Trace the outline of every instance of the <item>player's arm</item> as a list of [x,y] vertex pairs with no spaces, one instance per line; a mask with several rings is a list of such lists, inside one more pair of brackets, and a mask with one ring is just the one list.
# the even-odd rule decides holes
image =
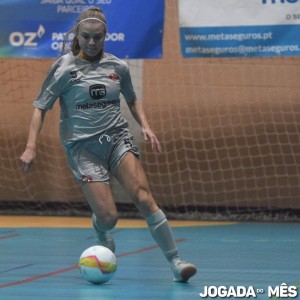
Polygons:
[[32,164],[35,158],[36,154],[36,149],[39,132],[41,131],[46,111],[35,107],[32,117],[30,125],[29,134],[25,151],[24,152],[21,156],[20,158],[22,166],[22,169],[26,172],[28,171]]
[[128,102],[128,106],[131,112],[131,113],[135,119],[139,124],[141,127],[143,137],[145,141],[146,141],[150,140],[153,151],[155,149],[161,152],[161,146],[156,136],[151,129],[146,117],[143,107],[142,102],[136,99],[136,98],[132,101]]

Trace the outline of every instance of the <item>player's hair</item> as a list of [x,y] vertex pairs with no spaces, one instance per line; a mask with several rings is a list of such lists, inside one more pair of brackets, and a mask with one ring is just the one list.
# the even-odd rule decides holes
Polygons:
[[[75,25],[68,31],[64,37],[62,48],[60,55],[64,54],[66,50],[66,44],[70,34],[74,33],[74,36],[71,42],[70,50],[73,54],[75,57],[80,51],[80,47],[78,41],[77,35],[78,31],[78,25],[85,19],[93,18],[97,19],[102,23],[106,24],[106,19],[104,14],[102,10],[98,7],[91,7],[80,15],[77,20]],[[104,52],[103,48],[101,51]],[[105,28],[106,30],[106,25]]]

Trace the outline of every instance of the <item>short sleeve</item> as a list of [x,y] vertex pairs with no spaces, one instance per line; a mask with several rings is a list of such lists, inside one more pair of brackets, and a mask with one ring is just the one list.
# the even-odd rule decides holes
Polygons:
[[122,62],[124,63],[122,67],[122,72],[121,77],[122,75],[121,82],[121,92],[123,95],[126,101],[127,102],[129,103],[135,101],[136,97],[136,95],[132,82],[130,73],[129,68],[126,62]]
[[41,109],[46,110],[51,110],[55,102],[60,95],[59,80],[59,71],[60,63],[57,61],[51,66],[45,79],[43,83],[39,94],[35,101],[33,103],[34,106]]

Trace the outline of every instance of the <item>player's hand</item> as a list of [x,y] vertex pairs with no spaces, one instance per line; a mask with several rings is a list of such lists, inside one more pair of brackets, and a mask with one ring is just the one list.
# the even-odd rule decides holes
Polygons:
[[159,152],[163,151],[161,145],[156,136],[150,128],[142,128],[142,134],[144,138],[145,141],[150,141],[152,149],[153,150],[157,150]]
[[32,166],[34,162],[35,156],[36,158],[36,153],[35,149],[27,147],[23,154],[22,154],[20,158],[21,166],[22,170],[26,173],[28,173],[29,170]]

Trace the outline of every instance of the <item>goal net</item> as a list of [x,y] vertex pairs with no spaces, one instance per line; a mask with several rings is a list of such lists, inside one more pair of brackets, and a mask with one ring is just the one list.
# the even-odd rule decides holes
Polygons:
[[[182,59],[179,43],[177,1],[166,1],[166,11],[163,58],[158,60],[128,60],[137,93],[142,100],[150,124],[162,144],[163,152],[159,154],[152,151],[150,145],[142,141],[139,128],[132,120],[125,106],[121,108],[127,117],[142,154],[142,161],[154,195],[158,203],[171,218],[223,220],[261,220],[292,221],[300,219],[300,117],[299,82],[300,58],[188,59]],[[55,105],[53,111],[47,114],[44,127],[40,136],[36,163],[30,175],[24,176],[19,165],[19,157],[25,148],[32,109],[31,103],[36,96],[46,72],[53,60],[13,59],[0,59],[0,98],[2,110],[0,121],[0,177],[0,213],[82,215],[90,213],[81,191],[74,181],[68,168],[64,152],[58,138],[59,106]],[[133,217],[139,216],[125,191],[113,179],[112,186],[121,215]]]

